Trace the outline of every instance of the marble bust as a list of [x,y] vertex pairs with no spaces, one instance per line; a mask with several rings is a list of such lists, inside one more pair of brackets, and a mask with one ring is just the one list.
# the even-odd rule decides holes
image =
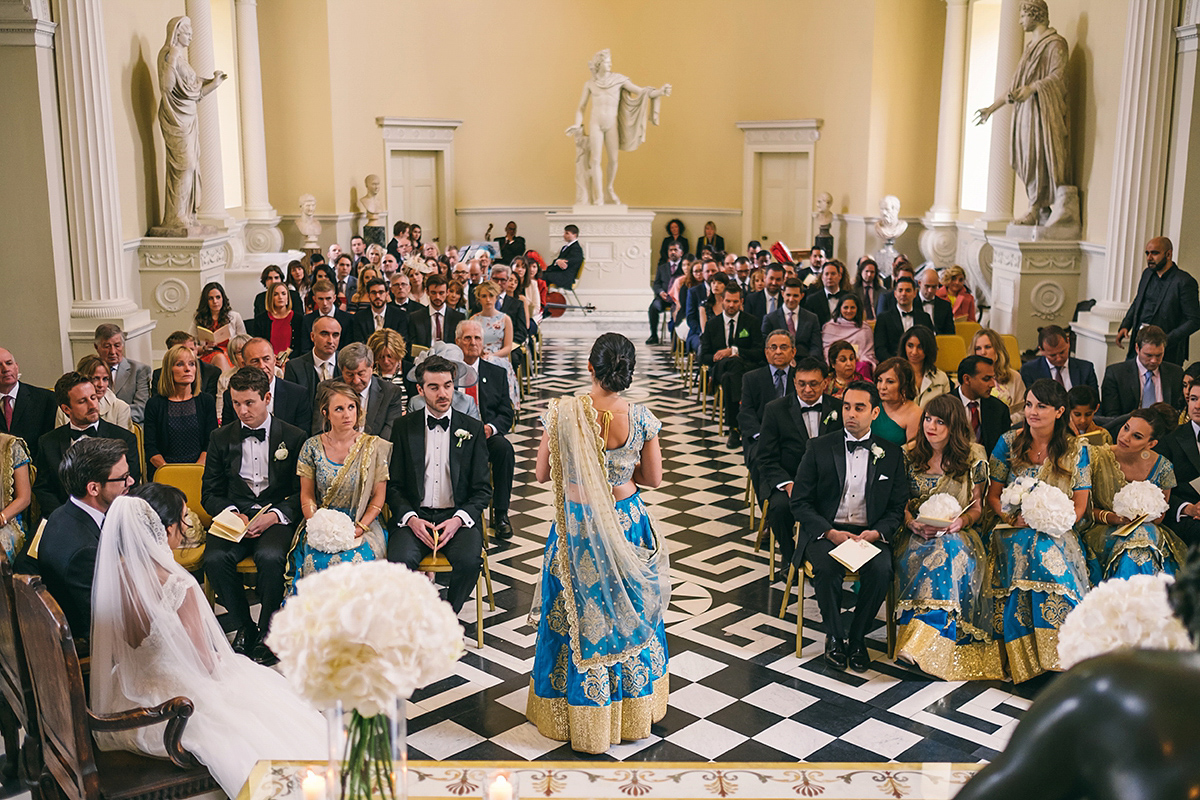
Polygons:
[[307,249],[319,248],[318,238],[322,229],[322,223],[315,217],[316,201],[314,196],[310,194],[300,195],[299,204],[301,213],[295,223],[298,230],[305,238],[301,249]]
[[[566,131],[576,142],[576,172],[577,194],[589,197],[592,205],[619,204],[619,199],[613,188],[617,170],[619,150],[633,151],[644,141],[649,123],[657,125],[661,97],[671,95],[671,85],[666,83],[659,89],[637,87],[626,76],[612,72],[611,52],[606,48],[594,55],[589,64],[591,78],[585,83],[573,124]],[[601,163],[602,152],[607,154],[607,181],[602,180]],[[585,126],[584,115],[590,99],[591,103],[590,116]],[[586,171],[579,169],[580,162],[586,163]]]
[[885,242],[893,242],[907,230],[908,223],[899,219],[900,201],[895,195],[887,195],[881,200],[879,205],[880,215],[874,226],[876,235]]
[[833,214],[831,208],[833,200],[832,195],[828,192],[821,192],[817,197],[816,202],[817,210],[814,214],[814,219],[822,235],[827,235],[832,224],[833,220]]
[[365,182],[367,193],[359,199],[358,204],[360,208],[366,215],[365,225],[374,227],[380,225],[380,216],[384,210],[381,198],[379,194],[381,186],[381,178],[375,174],[366,175]]

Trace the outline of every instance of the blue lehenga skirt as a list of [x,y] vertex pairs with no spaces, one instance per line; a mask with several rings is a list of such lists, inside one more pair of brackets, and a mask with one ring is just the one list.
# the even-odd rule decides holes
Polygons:
[[[302,530],[297,535],[297,541],[293,548],[288,569],[288,594],[294,592],[295,581],[301,578],[334,565],[344,563],[358,563],[376,560],[377,556],[366,535],[362,537],[358,546],[350,550],[334,553],[326,553],[309,546]],[[354,519],[356,514],[355,510],[346,508],[336,508]],[[386,533],[380,529],[379,533],[383,536],[386,548]],[[379,525],[377,520],[372,527]]]
[[1167,527],[1148,522],[1137,526],[1123,536],[1113,535],[1122,529],[1117,526],[1095,525],[1085,533],[1086,556],[1091,579],[1094,584],[1113,578],[1127,578],[1135,575],[1165,573],[1174,575],[1186,558],[1186,545]]
[[[554,567],[559,550],[556,526],[552,526],[544,552],[541,589],[542,601],[526,715],[544,737],[569,742],[574,750],[590,753],[604,753],[612,744],[649,737],[652,724],[662,719],[667,710],[668,688],[668,659],[664,625],[660,618],[651,642],[612,667],[595,667],[580,671],[571,650],[563,582]],[[641,547],[655,547],[655,538],[648,513],[638,493],[616,503],[617,516],[629,541]],[[568,513],[578,513],[580,507],[568,504]]]

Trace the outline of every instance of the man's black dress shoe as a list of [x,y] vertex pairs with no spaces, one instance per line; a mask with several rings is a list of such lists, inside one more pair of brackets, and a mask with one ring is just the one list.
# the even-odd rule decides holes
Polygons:
[[257,627],[253,625],[249,625],[239,630],[235,636],[231,645],[234,652],[241,655],[250,656],[254,650],[259,641],[259,633]]
[[660,343],[658,335],[651,335],[645,342],[646,345],[657,345]]
[[848,653],[848,664],[850,669],[858,673],[864,673],[869,669],[871,662],[865,642],[866,641],[860,639],[849,644]]
[[261,665],[269,667],[273,666],[279,662],[279,658],[275,655],[265,643],[260,642],[254,649],[253,654],[253,660]]
[[510,539],[513,535],[513,530],[507,515],[507,513],[496,520],[495,527],[495,534],[500,539]]
[[731,428],[727,442],[727,446],[731,449],[740,449],[741,447],[740,431]]
[[844,671],[847,667],[847,657],[845,643],[833,637],[828,637],[826,643],[824,657],[827,664],[837,670]]

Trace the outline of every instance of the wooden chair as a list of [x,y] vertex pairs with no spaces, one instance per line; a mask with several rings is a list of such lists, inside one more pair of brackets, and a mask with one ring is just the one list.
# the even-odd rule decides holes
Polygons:
[[[193,796],[219,788],[209,773],[181,746],[181,739],[193,706],[190,700],[178,696],[152,708],[135,708],[112,714],[97,715],[88,708],[81,671],[70,630],[60,609],[37,576],[20,575],[13,582],[20,631],[33,684],[38,724],[42,736],[44,765],[39,784],[44,798],[75,800],[161,800]],[[127,731],[165,722],[164,745],[170,761],[123,751],[104,751],[94,745],[93,733]]]
[[963,339],[956,335],[937,335],[936,340],[938,351],[936,366],[946,372],[956,380],[959,363],[967,356],[967,347]]
[[[25,653],[18,627],[11,564],[0,550],[0,703],[0,727],[7,756],[4,770],[6,781],[18,776],[26,783],[35,786],[42,769],[40,737],[38,731],[35,701]],[[22,728],[25,732],[24,744],[20,743],[19,732]]]

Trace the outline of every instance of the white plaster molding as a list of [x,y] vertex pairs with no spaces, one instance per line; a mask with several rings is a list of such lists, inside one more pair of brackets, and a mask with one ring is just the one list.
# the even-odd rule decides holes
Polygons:
[[28,20],[6,20],[0,21],[0,47],[25,46],[30,46],[53,49],[54,45],[54,36],[57,26],[54,22],[44,19],[32,19]]
[[1200,24],[1196,23],[1180,26],[1175,28],[1176,41],[1177,45],[1177,52],[1182,53],[1195,52],[1200,49]]

